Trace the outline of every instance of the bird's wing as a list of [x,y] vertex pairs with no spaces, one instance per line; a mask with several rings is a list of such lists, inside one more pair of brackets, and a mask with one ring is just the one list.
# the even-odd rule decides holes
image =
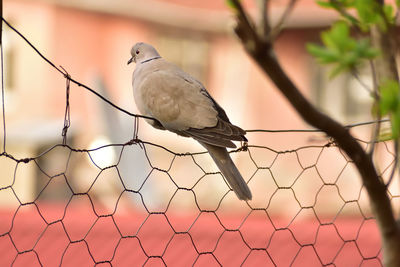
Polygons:
[[190,136],[199,141],[202,142],[217,146],[234,148],[237,146],[231,141],[248,141],[244,136],[245,135],[245,131],[238,127],[219,119],[218,124],[214,127],[210,127],[199,129],[193,128],[183,131],[186,136]]
[[161,122],[164,127],[169,130],[186,130],[190,128],[199,128],[197,129],[216,126],[218,121],[217,117],[218,113],[214,107],[212,100],[202,93],[202,89],[198,85],[191,82],[187,79],[177,70],[173,68],[169,69],[161,68],[149,73],[141,79],[140,88],[140,98],[148,113]]
[[202,84],[187,74],[172,66],[164,65],[145,75],[140,82],[140,97],[143,104],[148,115],[154,117],[161,123],[163,127],[180,135],[192,137],[199,141],[210,144],[223,147],[237,147],[231,140],[238,141],[242,141],[246,140],[244,137],[245,132],[240,128],[231,124],[224,111],[208,93]]

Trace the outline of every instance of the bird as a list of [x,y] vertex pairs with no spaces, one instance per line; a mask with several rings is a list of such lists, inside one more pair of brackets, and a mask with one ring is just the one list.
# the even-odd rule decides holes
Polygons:
[[237,148],[233,141],[240,141],[247,142],[244,130],[230,122],[224,110],[207,91],[203,84],[174,64],[162,58],[155,48],[151,45],[143,42],[137,42],[130,51],[131,56],[127,64],[136,63],[132,78],[133,95],[137,108],[142,115],[154,118],[154,120],[146,119],[148,123],[157,129],[170,131],[184,137],[190,137],[196,140],[206,149],[232,189],[240,200],[252,200],[252,194],[248,186],[228,153],[227,148]]

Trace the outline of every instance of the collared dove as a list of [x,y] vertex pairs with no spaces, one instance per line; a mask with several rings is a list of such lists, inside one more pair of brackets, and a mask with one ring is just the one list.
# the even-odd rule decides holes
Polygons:
[[163,59],[153,46],[141,42],[134,45],[130,52],[132,56],[128,63],[134,61],[136,65],[133,75],[132,83],[135,102],[141,114],[157,119],[155,120],[147,120],[154,128],[168,130],[181,136],[193,138],[206,148],[214,161],[239,199],[244,200],[252,200],[252,195],[248,186],[242,177],[229,155],[226,148],[233,148],[237,146],[231,141],[248,141],[245,137],[245,131],[235,125],[231,124],[225,112],[210,95],[201,83],[175,65]]

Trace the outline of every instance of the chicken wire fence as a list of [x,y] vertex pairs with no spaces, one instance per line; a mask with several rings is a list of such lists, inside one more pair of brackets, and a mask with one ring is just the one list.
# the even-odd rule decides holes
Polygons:
[[[28,40],[3,19],[5,23],[12,29],[48,63],[64,75],[67,93],[64,126],[60,143],[48,147],[37,155],[21,158],[7,152],[6,141],[7,125],[3,85],[3,148],[0,157],[0,214],[0,236],[0,266],[90,266],[94,265],[131,266],[238,266],[382,266],[379,233],[370,209],[366,193],[354,165],[332,140],[325,138],[317,144],[299,146],[288,150],[279,150],[263,145],[246,144],[231,153],[253,192],[253,201],[239,201],[225,182],[222,176],[210,162],[206,152],[190,153],[178,153],[166,147],[139,139],[139,116],[130,113],[113,104],[88,87],[72,79],[65,70],[56,66],[39,52]],[[80,149],[67,144],[69,121],[69,90],[71,82],[83,87],[121,111],[135,117],[135,138],[122,144],[109,144],[90,149]],[[382,178],[389,181],[395,160],[391,142],[379,142],[375,148]],[[319,131],[274,131],[260,130],[252,133],[269,139],[272,135],[290,135],[295,136]],[[387,189],[394,206],[399,198],[398,182],[395,178]],[[372,122],[348,126],[352,132],[377,122]],[[368,141],[359,139],[366,149],[371,145]],[[104,155],[112,155],[112,159],[104,160]]]

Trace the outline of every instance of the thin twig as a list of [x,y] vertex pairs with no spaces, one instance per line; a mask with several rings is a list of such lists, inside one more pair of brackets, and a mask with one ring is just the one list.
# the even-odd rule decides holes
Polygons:
[[291,13],[297,1],[298,0],[290,0],[290,1],[282,15],[277,23],[273,28],[271,32],[271,39],[274,40],[277,38],[283,29],[284,27],[284,25],[288,17]]
[[395,153],[394,164],[392,168],[391,174],[388,181],[387,180],[386,187],[389,187],[393,179],[395,173],[397,169],[398,162],[398,158],[399,142],[397,138],[396,140],[394,140]]
[[[331,4],[333,4],[334,7],[337,12],[345,18],[349,20],[353,25],[358,25],[359,27],[359,20],[347,11],[345,7],[343,7],[343,4],[337,0],[330,0]],[[357,33],[361,33],[361,29],[357,27],[356,29]]]
[[369,94],[372,96],[374,96],[374,90],[367,85],[360,77],[359,74],[358,74],[356,69],[352,69],[351,72],[352,76],[356,79],[363,89],[365,89],[368,93]]
[[269,22],[268,17],[269,9],[268,11],[269,5],[270,0],[258,0],[257,3],[259,4],[260,16],[260,20],[258,28],[259,28],[259,32],[261,35],[268,36],[271,31]]
[[259,37],[255,29],[254,23],[244,9],[239,0],[232,0],[231,2],[237,12],[237,18],[240,20],[235,29],[236,34],[243,40],[244,40],[244,44],[247,50],[250,51],[254,50],[256,45],[257,45],[257,42],[255,42]]
[[[378,82],[374,62],[371,60],[369,60],[370,67],[373,87],[373,95],[376,102],[379,102],[380,98]],[[368,153],[371,158],[373,157],[374,152],[376,144],[375,140],[376,141],[379,135],[381,127],[381,123],[377,123],[379,124],[376,124],[372,134],[371,143],[372,143],[371,147],[367,153]],[[377,112],[377,120],[379,121],[381,120],[381,116],[380,112]]]

